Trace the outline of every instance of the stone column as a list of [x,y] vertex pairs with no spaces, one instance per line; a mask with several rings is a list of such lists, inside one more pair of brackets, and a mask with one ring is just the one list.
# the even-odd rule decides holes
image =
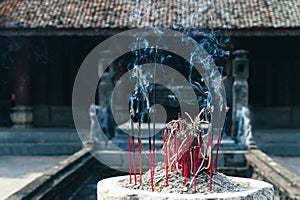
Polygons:
[[15,48],[15,55],[14,76],[15,74],[14,85],[15,83],[13,98],[15,104],[11,111],[10,117],[15,127],[26,127],[30,126],[33,120],[33,116],[31,104],[31,79],[30,74],[31,70],[31,66],[30,59],[31,61],[31,56],[30,41],[23,39],[25,40],[18,40],[13,44]]
[[112,96],[111,95],[114,87],[113,84],[113,67],[111,66],[108,71],[105,71],[109,61],[112,56],[112,52],[108,50],[100,52],[100,57],[98,61],[98,74],[100,79],[101,79],[100,83],[98,87],[99,101],[99,105],[101,109],[102,107],[103,112],[98,117],[101,124],[101,127],[104,131],[107,137],[110,138],[114,137],[115,128],[114,125],[114,121],[112,113],[111,104],[111,100]]
[[232,109],[232,130],[231,135],[233,136],[237,136],[237,131],[239,119],[237,119],[237,111],[241,109],[243,107],[248,107],[248,84],[247,80],[249,76],[249,61],[247,57],[248,51],[244,50],[237,50],[232,53],[235,57],[233,61],[233,75],[234,81],[232,91],[233,104]]

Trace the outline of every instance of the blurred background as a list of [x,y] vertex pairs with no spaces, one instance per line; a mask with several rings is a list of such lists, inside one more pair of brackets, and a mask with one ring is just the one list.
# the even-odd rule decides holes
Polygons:
[[[81,64],[90,51],[104,40],[120,32],[134,28],[149,27],[169,28],[189,33],[197,40],[205,39],[204,33],[211,33],[215,39],[214,44],[220,48],[231,52],[230,56],[216,59],[216,64],[222,67],[227,96],[228,106],[230,107],[227,136],[237,137],[237,133],[232,131],[235,125],[232,121],[232,107],[234,103],[234,82],[237,75],[233,73],[236,66],[236,73],[244,71],[248,74],[244,78],[248,85],[245,107],[249,108],[253,138],[260,150],[272,158],[274,162],[288,171],[280,174],[292,174],[295,187],[299,187],[300,163],[300,77],[300,2],[296,0],[257,0],[239,1],[232,0],[176,1],[134,1],[120,0],[116,1],[76,0],[61,1],[51,0],[0,0],[0,188],[0,198],[15,197],[21,198],[20,194],[34,195],[42,193],[37,188],[29,190],[26,186],[36,180],[40,185],[45,184],[45,173],[66,173],[52,168],[57,165],[62,168],[79,170],[80,177],[73,174],[71,180],[62,179],[60,184],[67,188],[64,197],[58,195],[57,198],[95,198],[95,184],[98,179],[116,173],[107,169],[82,150],[82,145],[74,125],[72,113],[72,93],[74,81]],[[277,190],[277,198],[289,198],[297,189],[288,189]],[[235,61],[237,54],[232,54],[237,50],[245,50],[241,64]],[[55,196],[59,190],[54,185],[52,192],[47,193],[49,198]],[[78,184],[71,189],[67,182],[74,179]],[[89,166],[96,171],[95,174],[88,174]],[[267,176],[262,179],[270,181]],[[98,172],[107,170],[105,174]],[[297,194],[294,198],[300,198]]]

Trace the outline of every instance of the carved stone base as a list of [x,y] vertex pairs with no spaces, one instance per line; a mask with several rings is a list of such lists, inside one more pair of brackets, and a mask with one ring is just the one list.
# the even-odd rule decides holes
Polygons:
[[259,199],[272,200],[274,197],[274,193],[273,186],[270,184],[265,182],[247,178],[229,177],[233,182],[237,182],[248,187],[244,190],[239,192],[215,193],[211,193],[203,194],[199,193],[193,194],[187,194],[165,193],[151,192],[147,191],[131,189],[126,188],[121,186],[118,182],[125,179],[129,179],[129,176],[122,176],[118,177],[108,178],[98,182],[97,191],[97,200],[128,200],[132,199],[137,200],[145,200],[143,199],[152,200],[162,200],[166,199],[171,200],[177,200],[181,199],[188,200],[212,199],[243,200],[254,200]]

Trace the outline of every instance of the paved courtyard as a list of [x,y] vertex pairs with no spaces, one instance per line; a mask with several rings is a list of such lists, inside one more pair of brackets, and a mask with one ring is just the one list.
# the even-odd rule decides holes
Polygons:
[[299,176],[300,176],[300,157],[272,157],[273,160],[279,164],[285,167],[291,171],[295,173]]
[[1,156],[0,159],[0,200],[5,199],[41,175],[46,171],[52,167],[56,165],[62,160],[68,156],[8,156]]

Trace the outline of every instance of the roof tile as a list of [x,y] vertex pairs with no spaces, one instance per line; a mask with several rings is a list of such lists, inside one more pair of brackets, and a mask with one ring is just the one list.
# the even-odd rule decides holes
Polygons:
[[129,0],[68,0],[64,1],[56,0],[2,0],[0,3],[0,28],[42,28],[46,27],[63,28],[132,28],[150,26],[169,28],[183,27],[210,28],[280,28],[300,27],[300,0],[197,0],[141,0],[137,1]]

